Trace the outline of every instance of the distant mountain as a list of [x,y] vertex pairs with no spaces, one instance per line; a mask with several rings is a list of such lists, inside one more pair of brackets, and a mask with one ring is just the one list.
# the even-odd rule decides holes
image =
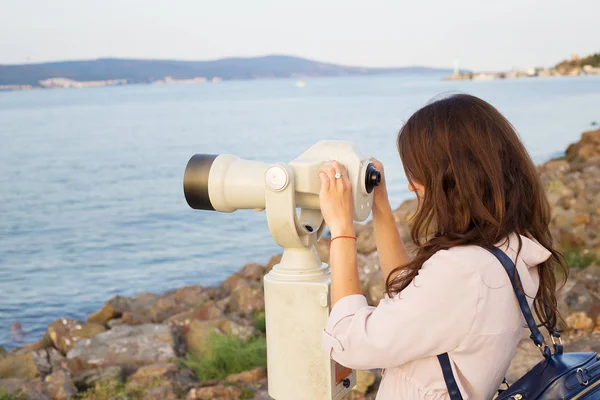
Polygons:
[[142,60],[134,59],[102,59],[83,61],[70,61],[15,65],[0,65],[0,85],[30,85],[38,88],[41,81],[52,78],[64,78],[76,81],[109,81],[126,80],[126,83],[148,83],[161,80],[168,76],[176,80],[191,79],[201,77],[208,79],[219,78],[224,80],[302,77],[343,76],[354,75],[395,74],[416,74],[449,73],[451,69],[439,69],[419,66],[395,68],[372,68],[350,67],[289,56],[272,55],[263,57],[247,58],[229,58],[211,61]]

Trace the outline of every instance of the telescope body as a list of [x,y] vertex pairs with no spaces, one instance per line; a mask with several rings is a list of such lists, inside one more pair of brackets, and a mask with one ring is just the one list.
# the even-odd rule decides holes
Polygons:
[[241,159],[233,155],[217,155],[197,154],[189,160],[184,177],[184,192],[188,204],[195,209],[231,212],[241,209],[265,209],[270,232],[277,243],[284,248],[282,259],[264,278],[269,395],[277,400],[338,400],[345,396],[356,383],[355,372],[336,363],[321,348],[322,334],[330,312],[330,267],[321,261],[314,247],[326,227],[320,211],[319,194],[321,185],[318,173],[325,160],[335,160],[347,166],[349,180],[352,184],[353,216],[355,221],[363,221],[370,215],[373,188],[379,184],[381,176],[366,157],[361,156],[350,143],[338,141],[321,141],[311,147],[299,157],[287,163],[272,164]]

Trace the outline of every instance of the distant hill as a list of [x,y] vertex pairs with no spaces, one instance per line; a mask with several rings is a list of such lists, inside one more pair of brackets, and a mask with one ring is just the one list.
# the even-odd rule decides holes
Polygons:
[[301,77],[314,77],[385,74],[416,74],[449,73],[451,69],[438,69],[419,66],[395,68],[372,68],[350,67],[289,56],[273,55],[264,57],[246,58],[229,58],[211,61],[142,60],[136,59],[102,59],[83,61],[70,61],[15,65],[0,65],[0,85],[30,85],[38,88],[41,81],[52,78],[64,78],[76,81],[93,81],[126,80],[126,83],[148,83],[168,77],[178,80],[202,77],[209,79],[218,78],[225,80]]
[[592,67],[600,67],[600,53],[596,53],[583,58],[579,58],[578,56],[574,56],[569,60],[563,61],[555,66],[556,69],[572,68],[581,67],[588,65]]

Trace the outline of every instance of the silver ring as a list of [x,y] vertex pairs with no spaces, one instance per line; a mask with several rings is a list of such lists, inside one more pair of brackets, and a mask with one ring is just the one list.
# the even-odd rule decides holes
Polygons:
[[340,173],[336,173],[335,176],[336,179],[338,179],[342,177],[342,174]]

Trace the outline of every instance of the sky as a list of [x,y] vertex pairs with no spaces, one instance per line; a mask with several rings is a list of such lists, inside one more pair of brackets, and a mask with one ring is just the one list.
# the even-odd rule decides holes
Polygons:
[[600,51],[600,32],[598,28],[600,0],[579,0],[572,2],[555,0],[277,0],[0,0],[0,64],[15,64],[62,60],[77,60],[109,57],[124,58],[207,60],[228,57],[283,54],[354,66],[384,67],[417,65],[452,67],[457,59],[460,68],[489,71],[552,65],[575,54],[584,55]]

